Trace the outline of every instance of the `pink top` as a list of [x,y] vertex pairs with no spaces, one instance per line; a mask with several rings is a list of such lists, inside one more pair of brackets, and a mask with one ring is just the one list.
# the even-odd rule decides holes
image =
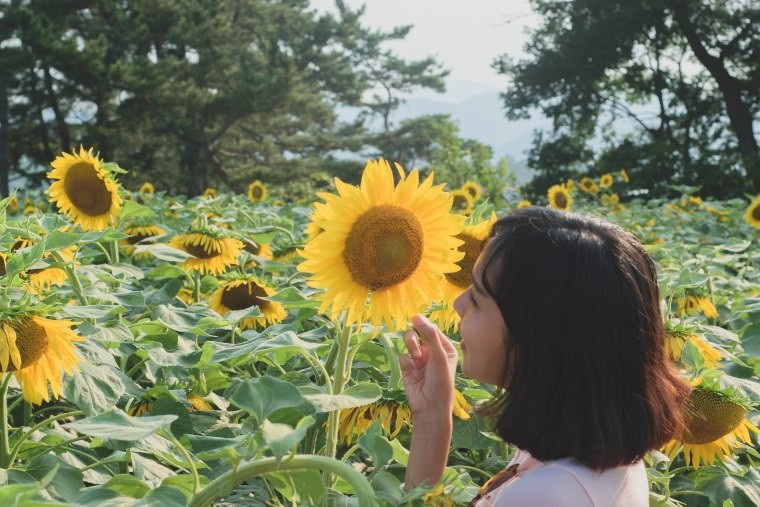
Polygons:
[[519,463],[517,475],[478,500],[477,507],[530,507],[534,506],[559,507],[649,507],[649,488],[644,464],[640,461],[634,464],[609,469],[599,472],[585,466],[573,459],[562,459],[554,461],[544,462],[535,459],[527,452],[518,449],[510,465]]

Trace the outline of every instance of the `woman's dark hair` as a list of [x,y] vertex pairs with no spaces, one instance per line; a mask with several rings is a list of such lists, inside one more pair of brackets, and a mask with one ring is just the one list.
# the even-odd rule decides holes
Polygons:
[[633,463],[650,450],[664,445],[684,425],[680,409],[689,387],[677,376],[666,354],[655,266],[636,238],[620,227],[596,218],[544,208],[531,207],[512,212],[495,223],[480,262],[483,286],[498,305],[507,327],[505,384],[508,391],[496,399],[488,411],[496,415],[495,430],[505,441],[529,452],[542,461],[571,457],[596,470]]

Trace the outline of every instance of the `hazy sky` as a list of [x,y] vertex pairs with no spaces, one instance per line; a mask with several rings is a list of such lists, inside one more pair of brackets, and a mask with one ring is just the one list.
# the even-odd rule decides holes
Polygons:
[[[410,24],[415,26],[405,40],[388,46],[404,58],[413,59],[435,56],[451,71],[448,81],[450,92],[462,92],[463,81],[471,81],[474,93],[489,88],[503,89],[507,82],[505,77],[497,74],[491,65],[495,58],[504,53],[514,56],[521,56],[523,45],[527,38],[524,32],[526,26],[534,26],[538,21],[538,17],[532,13],[528,0],[346,0],[347,4],[354,9],[366,3],[365,24],[374,27],[388,29],[394,26]],[[334,0],[312,0],[312,5],[319,9],[334,10]]]

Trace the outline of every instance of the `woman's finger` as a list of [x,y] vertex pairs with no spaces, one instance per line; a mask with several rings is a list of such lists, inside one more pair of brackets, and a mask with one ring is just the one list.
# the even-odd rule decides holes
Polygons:
[[439,364],[448,364],[447,353],[439,336],[440,330],[425,317],[421,315],[415,315],[412,319],[412,323],[423,342],[423,347],[427,347],[429,359],[435,361]]
[[403,334],[403,340],[411,358],[416,359],[420,359],[422,356],[419,343],[417,334],[414,329],[407,329]]

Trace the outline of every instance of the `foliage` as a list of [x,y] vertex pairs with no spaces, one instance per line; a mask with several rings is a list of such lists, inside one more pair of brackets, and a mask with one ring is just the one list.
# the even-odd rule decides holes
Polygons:
[[537,109],[553,120],[553,132],[536,136],[530,155],[530,166],[541,174],[530,187],[536,195],[550,182],[581,175],[595,176],[626,167],[641,187],[654,196],[668,195],[668,183],[700,185],[705,194],[725,198],[760,189],[760,154],[752,124],[760,109],[760,40],[756,28],[760,19],[760,8],[750,2],[681,0],[635,2],[590,0],[535,0],[532,4],[543,20],[527,44],[528,57],[517,61],[504,54],[496,63],[497,70],[511,78],[511,86],[503,95],[509,118],[525,117]]

